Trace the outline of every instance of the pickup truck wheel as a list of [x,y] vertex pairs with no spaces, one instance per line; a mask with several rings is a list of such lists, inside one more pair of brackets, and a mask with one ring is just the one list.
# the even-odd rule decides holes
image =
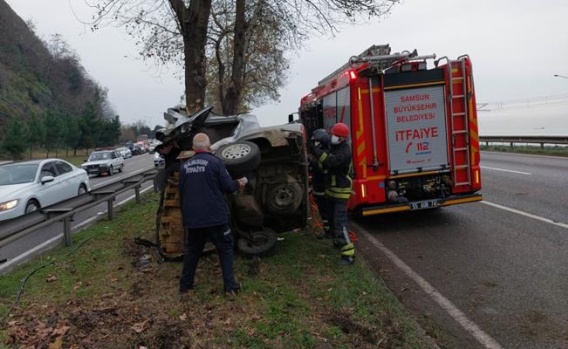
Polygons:
[[233,178],[239,178],[256,169],[260,163],[261,158],[259,146],[254,143],[247,141],[239,141],[234,143],[222,146],[216,151],[216,155],[224,161],[228,171]]
[[113,166],[110,166],[110,168],[108,172],[108,175],[111,176],[115,173],[114,172]]
[[123,165],[117,170],[121,173],[123,172],[124,165]]
[[266,255],[269,251],[270,252],[275,245],[277,240],[276,232],[269,228],[264,227],[259,231],[255,231],[240,237],[237,242],[237,247],[240,252],[249,257],[260,256]]
[[265,207],[268,212],[278,215],[284,214],[288,214],[298,209],[303,199],[302,188],[298,182],[292,177],[288,175],[287,182],[269,186],[267,192],[265,204]]

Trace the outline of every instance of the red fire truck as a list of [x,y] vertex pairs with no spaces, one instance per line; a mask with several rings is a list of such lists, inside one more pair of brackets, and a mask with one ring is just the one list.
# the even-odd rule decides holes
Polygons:
[[390,45],[372,45],[360,55],[351,57],[346,64],[319,82],[312,92],[302,98],[299,110],[300,120],[305,127],[308,138],[315,129],[324,128],[329,131],[336,122],[342,122],[350,126],[353,161],[353,189],[349,204],[349,210],[352,214],[364,216],[411,210],[427,209],[482,200],[481,187],[479,140],[474,87],[471,60],[466,54],[454,60],[443,57],[437,60],[435,55],[418,56],[416,50],[391,54]]

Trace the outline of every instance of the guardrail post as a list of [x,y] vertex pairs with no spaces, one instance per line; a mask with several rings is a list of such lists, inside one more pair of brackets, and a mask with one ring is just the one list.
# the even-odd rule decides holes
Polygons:
[[135,192],[135,195],[136,201],[138,204],[141,203],[140,189],[140,185],[139,185],[134,188]]
[[71,238],[71,228],[70,224],[71,218],[72,217],[68,216],[63,219],[64,231],[64,243],[66,247],[68,247],[72,245]]
[[107,205],[108,219],[111,220],[114,218],[114,209],[113,205],[114,197],[113,197],[108,200],[107,201]]

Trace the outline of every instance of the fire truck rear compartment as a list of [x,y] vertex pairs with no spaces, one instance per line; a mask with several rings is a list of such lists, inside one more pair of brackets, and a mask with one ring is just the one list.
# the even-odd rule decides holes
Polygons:
[[[431,199],[442,199],[451,195],[451,180],[448,173],[443,173],[442,174],[415,176],[396,179],[388,179],[385,181],[386,195],[385,201],[394,204]],[[396,195],[392,192],[396,192]]]

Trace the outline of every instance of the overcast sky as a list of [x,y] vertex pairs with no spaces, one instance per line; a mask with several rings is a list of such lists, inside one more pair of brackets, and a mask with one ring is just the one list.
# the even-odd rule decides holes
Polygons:
[[[287,122],[287,114],[297,111],[301,97],[309,92],[324,77],[373,44],[390,44],[393,52],[417,49],[419,54],[434,54],[454,59],[466,53],[472,58],[478,103],[490,103],[479,112],[481,135],[524,134],[568,135],[568,0],[403,0],[387,17],[354,27],[346,27],[335,37],[319,37],[312,40],[303,51],[293,55],[289,83],[281,91],[281,101],[258,108],[253,111],[263,125],[273,125]],[[47,38],[53,34],[61,34],[78,55],[83,65],[94,80],[109,89],[109,99],[124,123],[132,123],[141,120],[153,128],[156,124],[164,124],[163,113],[166,109],[179,103],[184,88],[177,69],[159,67],[140,61],[134,42],[121,28],[107,27],[93,33],[79,20],[88,21],[93,11],[82,0],[5,0],[25,20],[32,20],[40,37]],[[554,77],[555,73],[566,77]]]

